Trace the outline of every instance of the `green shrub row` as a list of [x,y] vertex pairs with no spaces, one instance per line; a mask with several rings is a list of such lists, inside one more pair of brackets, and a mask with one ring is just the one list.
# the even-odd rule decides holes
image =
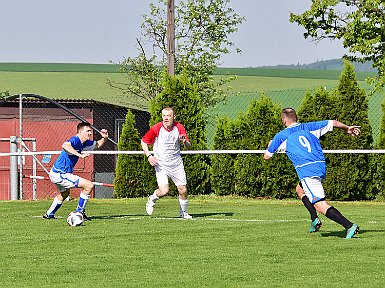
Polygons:
[[[211,155],[183,155],[188,181],[189,193],[197,194],[238,195],[252,197],[292,198],[296,196],[295,187],[299,180],[291,163],[284,154],[276,154],[270,161],[265,161],[262,154],[217,154]],[[368,149],[385,147],[385,137],[381,136],[379,147],[374,147],[371,127],[368,116],[368,96],[357,84],[353,65],[346,62],[344,71],[341,73],[338,87],[331,91],[321,88],[312,92],[307,92],[298,111],[299,122],[333,119],[341,121],[349,125],[360,125],[362,130],[358,137],[352,137],[337,129],[321,137],[322,149],[329,150],[356,149]],[[324,186],[327,198],[333,200],[363,200],[383,197],[385,160],[382,156],[370,154],[326,154],[327,164],[327,175]],[[240,114],[234,119],[227,117],[219,117],[214,138],[214,150],[264,150],[275,134],[284,128],[281,122],[281,108],[265,95],[258,100],[253,100],[246,111]],[[194,150],[207,150],[205,130],[204,111],[195,86],[184,76],[166,77],[163,91],[150,105],[152,124],[161,121],[161,110],[168,106],[173,107],[177,116],[177,120],[184,125],[189,136]],[[117,197],[129,197],[146,196],[156,188],[155,175],[144,156],[136,157],[130,156],[119,156],[116,172],[115,191]],[[137,150],[140,145],[140,140],[134,126],[133,117],[128,115],[119,144],[119,150]],[[381,126],[381,133],[385,128],[384,120]],[[130,145],[122,143],[135,143]],[[176,193],[175,188],[171,193]]]

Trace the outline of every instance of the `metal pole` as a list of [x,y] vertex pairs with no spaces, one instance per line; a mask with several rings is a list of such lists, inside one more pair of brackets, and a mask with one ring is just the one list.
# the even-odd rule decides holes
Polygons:
[[[37,180],[35,179],[32,180],[33,184],[32,186],[33,194],[33,200],[36,200],[37,198]],[[34,176],[38,175],[36,174],[37,166],[37,159],[36,157],[37,156],[33,157],[33,170],[32,175]],[[32,141],[32,149],[35,153],[36,151],[36,140]]]
[[[18,175],[17,173],[18,169],[17,164],[18,166],[18,156],[10,156],[10,192],[11,200],[17,200],[18,198]],[[10,136],[10,153],[18,152],[17,151],[17,136]]]
[[[22,94],[19,94],[19,152],[22,152],[23,139],[22,126]],[[23,157],[25,156],[20,156],[19,159],[19,199],[22,199],[23,197]]]
[[175,72],[175,23],[174,4],[174,0],[168,0],[167,7],[167,56],[168,64],[167,62],[168,71],[168,75],[174,76]]

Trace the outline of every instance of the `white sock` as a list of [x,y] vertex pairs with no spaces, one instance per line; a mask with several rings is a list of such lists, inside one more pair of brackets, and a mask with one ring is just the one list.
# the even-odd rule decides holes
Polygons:
[[77,209],[75,210],[78,212],[84,212],[85,209],[88,201],[89,201],[90,197],[90,195],[85,194],[82,192],[81,191],[80,196]]
[[185,213],[187,212],[188,204],[188,199],[185,200],[179,199],[179,203],[181,208],[181,212]]
[[47,211],[46,214],[50,216],[53,216],[56,212],[61,206],[63,202],[59,200],[55,197],[50,207]]
[[160,198],[156,195],[156,191],[153,191],[155,192],[151,195],[150,196],[150,200],[154,202],[155,202]]

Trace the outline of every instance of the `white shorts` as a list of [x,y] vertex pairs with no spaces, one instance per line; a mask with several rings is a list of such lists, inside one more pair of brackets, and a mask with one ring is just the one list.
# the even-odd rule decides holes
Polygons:
[[54,172],[51,170],[49,174],[50,180],[55,184],[59,191],[61,193],[66,191],[66,189],[77,188],[78,186],[80,177],[76,175],[69,173],[58,173]]
[[317,202],[325,199],[325,196],[324,189],[322,185],[322,179],[318,177],[310,178],[309,177],[301,180],[303,190],[304,190],[306,196],[307,196],[311,203],[313,203],[313,204]]
[[159,164],[155,166],[157,182],[158,186],[167,185],[168,185],[168,179],[169,177],[173,181],[176,186],[185,185],[187,184],[186,176],[183,163],[182,161],[178,166],[174,167],[170,167],[162,165],[159,165]]

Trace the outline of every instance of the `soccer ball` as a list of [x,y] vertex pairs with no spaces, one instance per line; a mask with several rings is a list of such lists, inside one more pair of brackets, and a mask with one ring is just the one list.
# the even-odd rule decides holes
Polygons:
[[82,213],[78,212],[72,212],[68,215],[67,220],[68,225],[73,226],[77,226],[81,225],[84,221]]

